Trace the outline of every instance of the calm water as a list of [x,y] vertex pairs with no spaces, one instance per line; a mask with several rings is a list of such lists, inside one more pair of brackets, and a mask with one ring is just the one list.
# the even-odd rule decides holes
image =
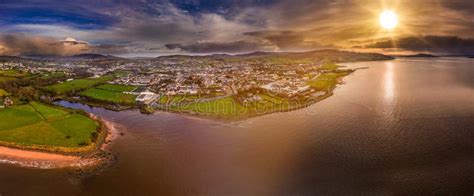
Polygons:
[[85,107],[77,104],[62,103],[70,107],[80,107],[120,124],[125,135],[119,138],[113,145],[113,152],[117,157],[117,162],[100,174],[82,179],[72,176],[65,170],[46,170],[28,169],[7,165],[0,165],[0,196],[15,195],[230,195],[370,194],[377,195],[410,194],[462,194],[471,195],[474,191],[474,155],[473,151],[474,127],[474,60],[438,58],[355,63],[345,64],[351,67],[370,67],[359,71],[346,78],[346,84],[339,87],[332,97],[305,109],[296,111],[269,115],[249,120],[238,126],[217,126],[214,122],[165,113],[146,116],[136,111],[113,112],[102,109]]

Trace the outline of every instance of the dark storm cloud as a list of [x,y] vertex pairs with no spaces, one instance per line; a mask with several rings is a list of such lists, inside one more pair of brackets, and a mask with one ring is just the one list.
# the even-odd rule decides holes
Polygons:
[[454,36],[424,36],[422,37],[408,37],[392,40],[381,41],[371,44],[364,46],[367,48],[373,48],[390,49],[397,48],[406,50],[417,51],[428,51],[438,53],[444,53],[467,54],[471,55],[474,54],[474,39],[465,39]]

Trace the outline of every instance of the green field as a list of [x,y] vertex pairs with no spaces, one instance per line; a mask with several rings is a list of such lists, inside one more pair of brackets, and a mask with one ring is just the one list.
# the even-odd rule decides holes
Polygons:
[[17,146],[22,146],[32,148],[44,149],[48,147],[62,147],[71,148],[89,145],[93,142],[93,136],[99,127],[98,123],[83,115],[71,113],[71,111],[64,109],[46,105],[39,103],[33,102],[30,104],[20,105],[4,109],[0,109],[0,119],[11,119],[9,120],[0,120],[0,143]]
[[266,94],[258,94],[262,99],[254,102],[240,103],[236,101],[233,97],[228,97],[205,102],[188,102],[189,100],[193,100],[194,96],[190,98],[181,96],[177,96],[166,98],[162,97],[160,101],[163,103],[174,104],[169,106],[169,109],[179,112],[189,112],[202,115],[230,118],[238,118],[242,117],[281,111],[285,111],[293,107],[297,107],[300,103],[288,99]]
[[16,77],[6,76],[0,76],[0,83],[2,83],[10,81],[17,80],[17,78]]
[[203,115],[217,116],[228,117],[232,116],[236,116],[247,113],[247,109],[240,104],[236,102],[233,98],[227,97],[229,98],[224,98],[206,102],[192,103],[175,106],[175,109],[182,111],[187,111],[192,112]]
[[113,84],[105,84],[97,87],[96,88],[104,90],[120,92],[130,92],[136,89],[137,87],[129,85]]
[[161,96],[158,102],[161,104],[169,104],[167,105],[174,104],[184,102],[190,102],[200,98],[198,95],[175,95],[169,96],[163,95],[165,96]]
[[340,66],[336,64],[323,64],[320,68],[320,69],[325,70],[329,70],[333,71],[339,68]]
[[0,97],[7,96],[11,95],[6,91],[4,89],[0,89]]
[[56,84],[49,86],[46,87],[46,90],[53,92],[57,94],[63,94],[71,92],[77,92],[85,89],[90,88],[113,79],[113,77],[109,76],[104,76],[106,77],[95,78],[79,79]]
[[18,77],[27,75],[27,73],[23,73],[17,70],[0,70],[0,75],[3,76],[14,77]]
[[85,91],[81,92],[80,95],[86,97],[96,100],[101,101],[112,102],[110,103],[126,104],[131,105],[135,103],[136,95],[128,94],[126,94],[121,91],[115,91],[107,90],[96,88],[90,88]]
[[45,80],[49,79],[52,79],[64,77],[66,76],[66,74],[62,72],[51,72],[53,73],[42,74],[37,78],[40,79]]
[[326,91],[328,92],[335,88],[338,82],[337,79],[341,77],[345,76],[349,74],[349,72],[339,72],[335,73],[325,73],[320,75],[314,80],[308,82],[308,86],[309,85],[317,90],[322,91]]

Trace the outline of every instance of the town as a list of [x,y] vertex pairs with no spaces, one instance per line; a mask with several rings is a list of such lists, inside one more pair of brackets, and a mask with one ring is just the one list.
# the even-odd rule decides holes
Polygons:
[[[178,55],[146,59],[127,59],[116,57],[89,54],[73,59],[40,59],[17,57],[4,57],[0,63],[0,88],[5,91],[3,100],[11,105],[12,99],[7,95],[26,91],[31,94],[22,97],[27,100],[36,97],[51,102],[59,99],[82,102],[93,105],[118,110],[139,107],[145,113],[151,113],[156,110],[163,110],[228,118],[245,117],[280,111],[285,111],[305,106],[330,95],[337,84],[341,82],[341,78],[354,70],[342,69],[330,59],[302,58],[298,61],[292,61],[291,57],[269,54],[253,54],[246,56],[182,56]],[[351,61],[353,53],[336,51],[338,61]],[[10,85],[26,79],[30,81],[36,81],[30,84]],[[358,55],[356,57],[373,58],[373,54]],[[379,56],[375,58],[385,58]]]

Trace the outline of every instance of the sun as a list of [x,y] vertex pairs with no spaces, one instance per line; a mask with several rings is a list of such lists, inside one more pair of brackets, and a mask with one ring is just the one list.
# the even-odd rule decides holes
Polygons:
[[382,12],[381,12],[379,20],[380,24],[384,29],[391,30],[397,27],[398,23],[398,17],[396,13],[394,11],[390,10],[386,10]]

